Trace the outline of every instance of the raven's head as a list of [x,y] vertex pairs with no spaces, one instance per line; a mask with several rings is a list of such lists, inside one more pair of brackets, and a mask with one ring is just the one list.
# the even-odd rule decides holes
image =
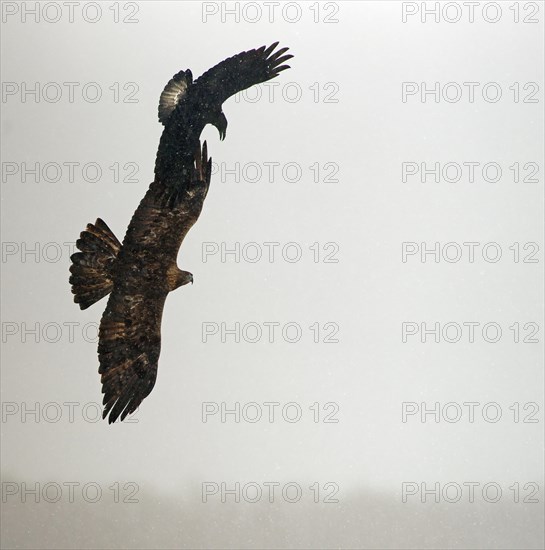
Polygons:
[[211,124],[215,126],[218,130],[220,136],[220,140],[224,140],[226,134],[227,124],[227,120],[222,110],[220,109],[214,113],[211,121]]

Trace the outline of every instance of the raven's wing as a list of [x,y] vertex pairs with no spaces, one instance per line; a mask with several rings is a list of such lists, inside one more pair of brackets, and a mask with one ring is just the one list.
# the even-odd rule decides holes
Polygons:
[[174,75],[165,87],[160,97],[158,112],[159,121],[164,125],[178,104],[185,95],[192,82],[192,74],[190,70],[183,70]]
[[100,323],[98,349],[104,406],[103,419],[109,414],[109,423],[113,423],[120,415],[122,420],[137,409],[141,402],[153,389],[156,379],[161,343],[161,320],[166,295],[145,296],[122,288],[114,288]]
[[223,61],[203,74],[195,83],[203,93],[215,103],[221,104],[229,97],[253,85],[267,81],[277,76],[280,72],[289,68],[289,66],[281,64],[294,56],[292,55],[282,55],[289,49],[285,47],[273,52],[279,42],[275,42],[267,48],[263,46],[259,48],[240,53]]

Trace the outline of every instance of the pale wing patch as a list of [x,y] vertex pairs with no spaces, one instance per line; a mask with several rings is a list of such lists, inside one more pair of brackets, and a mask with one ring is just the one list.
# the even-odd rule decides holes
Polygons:
[[158,112],[159,121],[164,125],[186,92],[189,84],[191,84],[191,79],[189,71],[180,71],[167,83],[160,97]]

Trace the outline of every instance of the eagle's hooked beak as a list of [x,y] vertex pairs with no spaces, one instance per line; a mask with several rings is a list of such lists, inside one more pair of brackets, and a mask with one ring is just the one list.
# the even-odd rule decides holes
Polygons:
[[168,290],[172,291],[180,287],[189,283],[193,283],[193,274],[187,271],[180,270],[174,265],[169,268],[167,272],[167,278]]
[[212,124],[217,128],[219,133],[220,139],[222,141],[225,139],[227,126],[227,120],[222,110],[220,112],[213,122]]

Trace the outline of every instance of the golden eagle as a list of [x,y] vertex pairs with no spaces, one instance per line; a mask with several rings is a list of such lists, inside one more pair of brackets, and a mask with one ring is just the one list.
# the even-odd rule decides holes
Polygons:
[[194,280],[192,274],[177,267],[176,258],[183,239],[200,215],[210,182],[211,159],[207,156],[206,141],[201,148],[200,135],[206,124],[217,126],[221,140],[225,137],[227,121],[222,111],[222,103],[234,94],[251,86],[271,79],[290,66],[281,64],[294,56],[284,55],[288,48],[276,50],[277,42],[270,46],[246,51],[225,60],[206,72],[193,83],[190,70],[179,71],[166,85],[159,102],[159,120],[164,126],[157,154],[154,179],[132,218],[122,244],[100,217],[81,233],[76,245],[80,251],[71,256],[70,281],[75,301],[83,310],[110,293],[107,306],[100,323],[98,349],[104,406],[103,417],[112,423],[134,412],[155,385],[161,342],[161,319],[166,296],[175,289]]

